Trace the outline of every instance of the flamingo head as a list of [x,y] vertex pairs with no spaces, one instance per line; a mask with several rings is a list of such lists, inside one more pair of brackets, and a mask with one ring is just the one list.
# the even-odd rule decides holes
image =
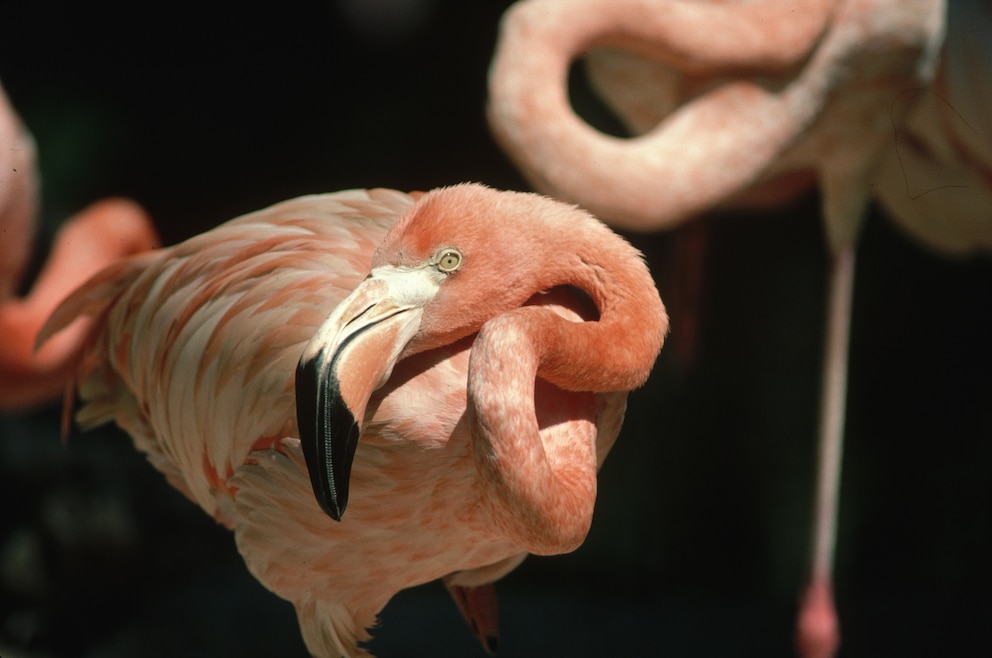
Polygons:
[[[395,223],[373,256],[371,271],[361,284],[334,309],[305,348],[297,369],[296,389],[298,426],[312,484],[318,502],[328,515],[340,521],[348,500],[350,473],[368,402],[374,391],[386,383],[396,363],[413,354],[446,345],[479,331],[487,320],[522,305],[536,293],[561,285],[584,286],[571,274],[579,257],[558,239],[584,232],[616,241],[623,241],[589,214],[574,207],[534,194],[498,191],[476,184],[466,184],[429,191]],[[595,304],[601,301],[596,290],[587,291]],[[638,260],[635,249],[623,243]]]

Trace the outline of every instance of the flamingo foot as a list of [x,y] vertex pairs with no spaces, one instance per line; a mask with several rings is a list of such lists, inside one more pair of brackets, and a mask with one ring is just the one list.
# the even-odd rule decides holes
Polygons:
[[473,587],[452,585],[446,577],[444,583],[466,621],[469,625],[473,633],[480,641],[488,654],[495,654],[498,649],[498,613],[495,586],[491,583]]
[[831,583],[824,578],[813,578],[809,584],[802,598],[797,626],[797,652],[803,658],[833,658],[840,644],[839,624],[834,601]]

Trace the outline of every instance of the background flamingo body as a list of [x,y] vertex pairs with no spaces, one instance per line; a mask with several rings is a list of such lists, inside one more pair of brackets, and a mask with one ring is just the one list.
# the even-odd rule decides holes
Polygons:
[[[232,221],[174,247],[121,261],[98,274],[55,312],[44,334],[48,336],[82,313],[95,319],[79,374],[79,393],[84,403],[76,418],[84,428],[112,420],[122,427],[169,481],[233,532],[249,570],[268,588],[294,603],[308,649],[316,655],[365,655],[360,646],[381,607],[399,590],[443,577],[450,587],[471,589],[491,583],[519,564],[526,551],[505,524],[493,522],[471,422],[473,415],[466,389],[473,335],[429,346],[398,362],[386,384],[369,399],[352,471],[352,501],[341,523],[328,519],[315,502],[296,429],[293,376],[299,355],[321,322],[368,271],[373,250],[396,221],[432,208],[391,190],[357,190],[292,200]],[[600,463],[619,432],[626,392],[568,391],[538,379],[532,401],[541,443],[559,468],[577,451]],[[501,209],[504,194],[466,185],[450,193],[477,210],[474,218],[502,226],[527,223],[551,207],[571,222],[585,214],[526,194]],[[565,290],[524,292],[524,303],[541,306],[579,328],[588,311]],[[634,295],[647,301],[640,328],[652,337],[653,361],[667,324],[654,288]],[[468,596],[458,602],[483,636],[493,634],[486,601]],[[631,268],[644,278],[648,272],[634,250],[614,236],[616,246],[634,261],[613,263],[619,279]],[[412,220],[402,231],[414,236],[420,222]],[[520,209],[533,207],[534,217],[520,216]],[[432,201],[436,210],[444,209],[444,197]],[[639,363],[641,382],[650,363]]]

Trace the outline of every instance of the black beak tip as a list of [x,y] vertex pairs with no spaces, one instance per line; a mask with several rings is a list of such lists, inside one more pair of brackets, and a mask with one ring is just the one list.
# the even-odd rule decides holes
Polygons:
[[322,510],[335,521],[340,521],[348,504],[350,474],[359,434],[359,428],[350,410],[342,400],[333,362],[327,367],[322,367],[323,352],[315,358],[300,362],[296,374],[296,394],[297,416],[301,444],[315,497]]
[[323,511],[334,520],[340,522],[347,506],[347,500],[342,501],[338,500],[333,496],[326,497],[317,496],[317,501]]

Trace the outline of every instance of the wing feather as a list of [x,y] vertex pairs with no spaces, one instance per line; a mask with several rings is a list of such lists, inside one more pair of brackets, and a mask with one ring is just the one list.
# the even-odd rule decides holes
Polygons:
[[43,330],[43,340],[83,314],[95,319],[78,375],[83,405],[76,420],[85,427],[113,420],[134,435],[137,445],[172,482],[213,515],[218,513],[218,496],[230,496],[225,480],[244,462],[256,443],[294,434],[293,373],[301,350],[330,309],[368,272],[373,251],[395,219],[414,202],[409,195],[389,190],[352,190],[330,194],[301,197],[237,218],[181,244],[114,264],[92,278],[57,309]]

